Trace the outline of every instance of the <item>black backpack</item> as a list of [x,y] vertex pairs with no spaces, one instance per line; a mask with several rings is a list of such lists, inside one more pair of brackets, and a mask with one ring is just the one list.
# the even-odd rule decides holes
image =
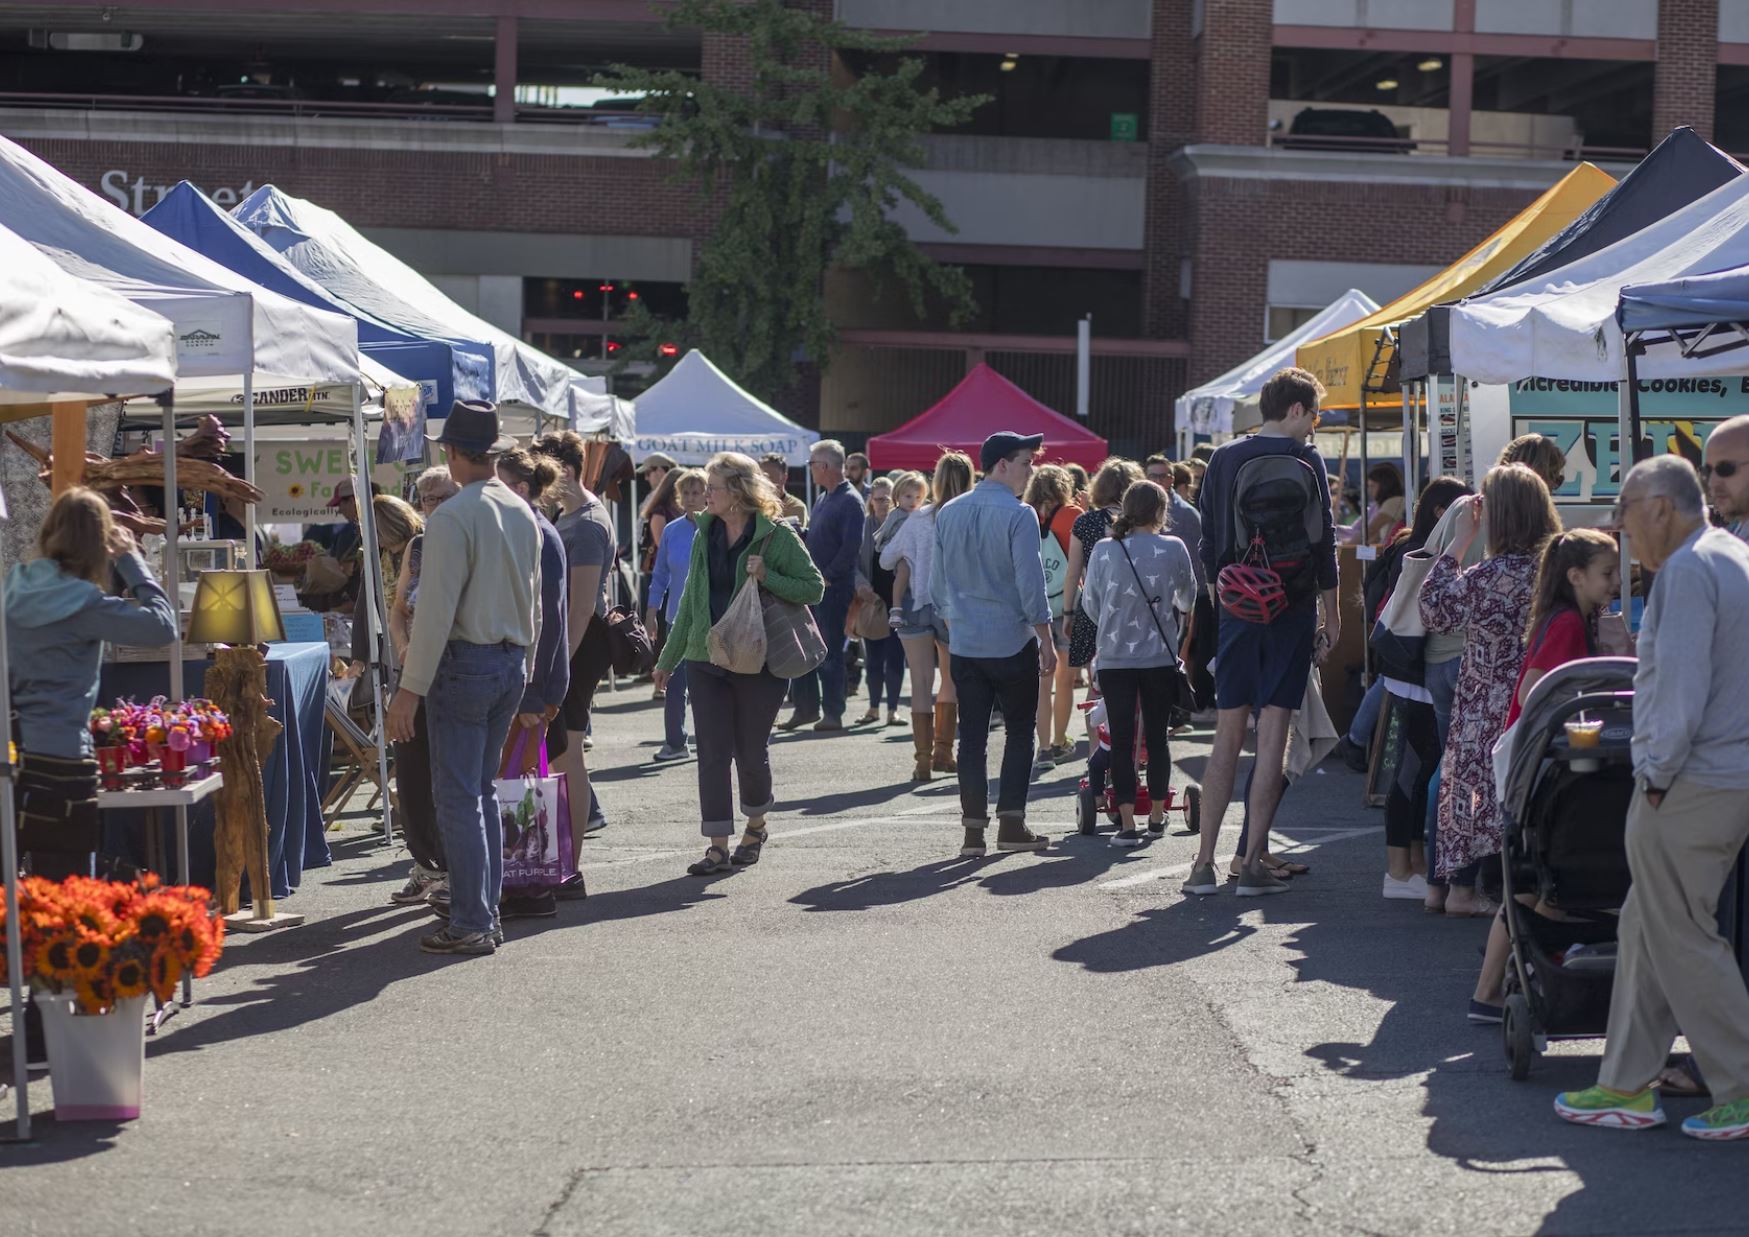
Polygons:
[[1271,453],[1253,457],[1238,466],[1232,489],[1233,544],[1227,557],[1233,562],[1250,562],[1267,566],[1280,577],[1290,605],[1306,599],[1317,591],[1317,553],[1324,540],[1324,500],[1316,469],[1298,453]]

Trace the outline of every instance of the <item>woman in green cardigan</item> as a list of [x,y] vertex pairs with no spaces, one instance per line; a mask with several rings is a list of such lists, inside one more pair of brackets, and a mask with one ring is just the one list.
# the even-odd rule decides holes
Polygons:
[[[824,581],[799,536],[781,520],[782,509],[776,492],[751,458],[727,451],[714,457],[707,467],[707,512],[700,515],[684,591],[655,672],[655,687],[665,688],[671,672],[685,659],[697,746],[702,832],[709,842],[704,858],[688,867],[690,875],[705,876],[756,863],[767,837],[766,816],[775,802],[769,756],[770,738],[789,683],[763,669],[755,674],[730,673],[709,661],[708,633],[749,577],[781,600],[812,605],[823,597]],[[735,820],[730,771],[732,762],[738,775],[741,809],[747,819],[741,843],[729,852]]]

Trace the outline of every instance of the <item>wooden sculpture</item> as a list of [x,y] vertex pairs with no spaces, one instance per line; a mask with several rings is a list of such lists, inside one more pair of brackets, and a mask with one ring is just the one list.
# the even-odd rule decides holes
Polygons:
[[247,870],[253,898],[254,916],[228,920],[233,927],[248,929],[285,924],[294,917],[276,916],[268,867],[268,834],[261,763],[284,727],[267,712],[274,702],[266,696],[266,657],[253,646],[218,648],[206,676],[206,694],[230,719],[233,733],[215,748],[222,761],[223,786],[214,794],[216,874],[216,890],[222,913],[232,917],[240,910],[240,876]]

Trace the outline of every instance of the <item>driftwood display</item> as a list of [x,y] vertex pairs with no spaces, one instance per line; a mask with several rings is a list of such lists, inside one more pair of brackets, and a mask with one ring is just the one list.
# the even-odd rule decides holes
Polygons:
[[240,878],[245,869],[249,876],[256,919],[272,919],[274,912],[267,856],[268,837],[261,763],[284,727],[267,712],[273,701],[266,696],[266,658],[255,646],[218,648],[205,678],[207,696],[229,716],[233,733],[215,748],[222,761],[223,785],[214,795],[216,874],[215,889],[223,914],[235,914],[240,906]]
[[[160,454],[142,449],[120,459],[112,460],[87,452],[82,484],[98,490],[109,490],[125,486],[162,484],[164,461]],[[178,489],[206,491],[252,503],[260,501],[265,495],[259,488],[227,472],[217,464],[198,458],[183,458],[179,452],[177,478]],[[48,484],[52,462],[52,454],[8,431],[7,436],[13,443],[37,459],[43,467],[41,479]]]

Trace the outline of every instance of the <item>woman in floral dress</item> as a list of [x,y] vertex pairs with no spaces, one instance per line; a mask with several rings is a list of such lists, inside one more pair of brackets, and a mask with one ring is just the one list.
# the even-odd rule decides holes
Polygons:
[[[1461,917],[1491,915],[1496,907],[1476,890],[1483,862],[1501,852],[1503,823],[1493,781],[1492,747],[1503,731],[1523,658],[1523,638],[1532,602],[1538,555],[1545,540],[1562,529],[1546,484],[1532,469],[1520,463],[1495,466],[1484,479],[1481,497],[1459,499],[1467,509],[1458,518],[1468,526],[1435,561],[1421,590],[1421,616],[1430,632],[1465,630],[1466,636],[1442,767],[1437,820],[1436,874],[1450,881],[1445,913]],[[1484,511],[1488,533],[1488,558],[1464,570],[1460,563],[1476,537]]]

